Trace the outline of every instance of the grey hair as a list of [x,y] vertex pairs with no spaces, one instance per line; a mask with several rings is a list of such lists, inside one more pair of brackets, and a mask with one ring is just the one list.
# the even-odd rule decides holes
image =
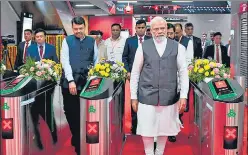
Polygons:
[[155,23],[160,21],[164,21],[166,25],[166,23],[167,23],[165,19],[163,17],[157,16],[153,18],[150,23],[151,27],[152,28]]

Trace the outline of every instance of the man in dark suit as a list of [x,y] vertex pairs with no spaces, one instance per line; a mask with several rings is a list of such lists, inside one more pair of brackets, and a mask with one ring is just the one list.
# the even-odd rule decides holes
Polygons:
[[207,47],[206,51],[204,55],[204,58],[211,58],[217,61],[218,62],[226,65],[226,67],[230,67],[230,57],[229,57],[227,52],[227,48],[221,44],[221,40],[222,34],[220,32],[216,32],[214,35],[214,44]]
[[30,29],[25,29],[24,32],[24,37],[25,41],[19,43],[18,47],[17,54],[15,62],[14,70],[18,70],[18,68],[24,64],[26,60],[26,56],[27,50],[30,45],[35,44],[34,40],[33,42],[32,39],[32,30]]
[[[136,35],[127,39],[125,45],[123,54],[122,59],[123,64],[124,62],[124,66],[128,73],[128,78],[130,81],[130,77],[133,64],[136,52],[136,51],[138,47],[144,40],[152,38],[150,37],[145,35],[146,31],[146,21],[142,20],[138,20],[136,23],[136,28],[135,26],[136,31]],[[132,128],[131,130],[133,134],[136,134],[137,122],[137,115],[133,110],[131,107],[132,115]]]
[[201,39],[197,37],[193,36],[193,31],[194,27],[192,23],[186,23],[185,26],[185,30],[186,36],[192,40],[193,41],[194,51],[194,58],[202,58],[203,54],[202,44],[201,43]]
[[[57,141],[57,133],[55,120],[53,116],[52,100],[52,96],[54,89],[50,89],[45,93],[43,93],[35,97],[35,101],[31,106],[31,112],[32,120],[34,125],[34,129],[35,139],[39,148],[39,149],[43,149],[43,146],[40,138],[40,134],[38,129],[39,115],[39,113],[46,122],[50,129],[54,145]],[[56,53],[56,48],[52,45],[45,43],[46,33],[43,29],[37,29],[34,34],[35,36],[35,40],[37,44],[34,44],[29,47],[27,51],[27,57],[31,57],[32,58],[36,61],[40,61],[42,59],[49,59],[54,61],[57,63],[59,62]]]

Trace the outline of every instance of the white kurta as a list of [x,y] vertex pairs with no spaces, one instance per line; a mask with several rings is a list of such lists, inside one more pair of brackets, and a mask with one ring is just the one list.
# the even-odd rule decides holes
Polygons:
[[[167,106],[156,106],[139,103],[138,108],[137,117],[138,121],[137,130],[137,134],[143,136],[149,137],[164,136],[173,136],[177,135],[180,131],[181,124],[179,119],[179,115],[178,104]],[[183,45],[179,44],[178,47],[177,65],[178,71],[179,81],[178,85],[180,85],[180,98],[187,98],[187,95],[189,87],[189,81],[187,67],[185,52],[186,50]],[[144,59],[142,46],[139,46],[136,52],[135,58],[131,74],[130,85],[131,95],[131,99],[137,99],[138,84],[139,80],[140,73],[142,69]],[[167,38],[162,43],[158,43],[154,41],[158,53],[161,57],[165,50],[167,43]]]

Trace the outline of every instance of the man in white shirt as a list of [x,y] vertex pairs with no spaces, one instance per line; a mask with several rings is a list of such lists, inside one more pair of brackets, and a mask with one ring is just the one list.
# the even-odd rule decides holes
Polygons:
[[107,54],[108,60],[122,62],[122,55],[123,53],[126,40],[127,39],[120,36],[121,30],[121,25],[116,23],[114,23],[113,25],[112,23],[111,30],[112,36],[105,41],[105,45],[107,46]]
[[[188,90],[189,88],[189,81],[187,68],[187,64],[185,58],[185,47],[175,41],[166,38],[167,32],[167,24],[163,17],[154,17],[151,22],[151,30],[153,38],[144,41],[138,48],[136,52],[133,68],[132,69],[130,82],[131,90],[132,107],[137,114],[138,122],[137,131],[137,135],[141,135],[143,140],[146,155],[154,155],[154,137],[157,137],[157,147],[155,151],[155,155],[163,155],[166,141],[167,141],[167,136],[172,136],[177,135],[180,129],[179,113],[185,109]],[[178,84],[181,85],[180,96],[178,95],[177,90]],[[177,81],[177,76],[179,76],[179,83]]]

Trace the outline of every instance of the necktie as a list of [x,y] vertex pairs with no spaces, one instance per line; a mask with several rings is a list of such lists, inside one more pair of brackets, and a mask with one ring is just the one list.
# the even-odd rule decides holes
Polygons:
[[26,63],[26,54],[28,46],[28,42],[26,42],[26,43],[23,55],[23,62]]
[[40,58],[43,59],[43,46],[41,44],[40,49]]
[[143,39],[141,36],[139,39],[140,43],[142,43]]
[[220,61],[219,60],[219,45],[216,45],[216,60],[219,64]]

